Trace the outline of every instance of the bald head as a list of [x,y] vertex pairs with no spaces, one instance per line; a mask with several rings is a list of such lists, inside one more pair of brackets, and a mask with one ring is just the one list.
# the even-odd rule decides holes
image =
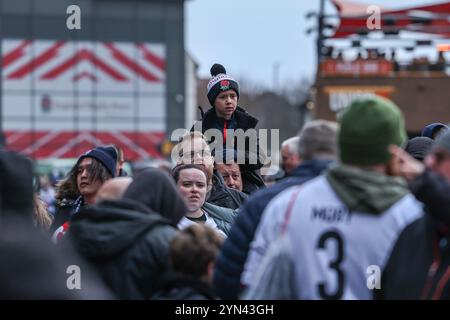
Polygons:
[[96,203],[105,200],[117,200],[121,198],[132,181],[132,177],[118,177],[111,179],[107,180],[101,187],[98,192],[96,196]]

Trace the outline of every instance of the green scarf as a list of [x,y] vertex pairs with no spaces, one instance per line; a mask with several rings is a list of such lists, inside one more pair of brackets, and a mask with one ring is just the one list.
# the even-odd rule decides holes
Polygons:
[[339,165],[328,170],[326,174],[326,178],[338,196],[347,206],[349,210],[374,214],[380,214],[397,202],[409,192],[407,184],[404,178],[388,176],[377,172],[360,169],[343,165]]

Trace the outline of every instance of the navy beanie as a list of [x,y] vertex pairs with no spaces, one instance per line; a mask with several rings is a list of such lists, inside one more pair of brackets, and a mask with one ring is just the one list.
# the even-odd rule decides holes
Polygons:
[[445,124],[439,123],[432,123],[423,128],[421,135],[421,136],[430,138],[434,139],[437,137],[433,137],[435,133],[439,130],[444,129],[442,130],[447,130],[448,128]]
[[111,151],[106,147],[97,147],[88,151],[79,158],[77,163],[80,163],[83,158],[89,157],[93,158],[101,162],[101,163],[107,170],[111,175],[114,179],[115,175],[116,167],[116,161],[117,157],[118,156],[114,157]]
[[214,64],[211,68],[210,72],[213,78],[209,82],[207,86],[207,96],[211,106],[214,106],[215,99],[219,94],[221,92],[230,90],[234,90],[239,98],[239,85],[237,81],[233,78],[226,74],[226,70],[222,65],[218,64]]
[[113,146],[105,146],[107,147],[102,147],[106,153],[107,152],[117,163],[118,159],[118,154],[116,150]]

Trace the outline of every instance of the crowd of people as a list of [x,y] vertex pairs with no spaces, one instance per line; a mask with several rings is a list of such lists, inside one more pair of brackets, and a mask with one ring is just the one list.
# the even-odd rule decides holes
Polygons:
[[[220,64],[211,67],[212,78],[207,87],[211,108],[201,116],[199,132],[195,124],[173,147],[178,158],[170,169],[148,168],[131,177],[122,168],[124,156],[116,146],[98,146],[82,154],[65,178],[57,182],[55,191],[44,177],[40,182],[40,190],[33,189],[32,162],[23,156],[6,150],[0,151],[2,179],[0,225],[0,298],[39,299],[299,299],[450,299],[450,131],[445,124],[435,123],[425,127],[420,137],[408,139],[402,113],[393,102],[380,97],[357,100],[347,107],[338,123],[319,119],[308,122],[298,133],[281,144],[280,154],[283,177],[269,186],[259,170],[267,164],[266,151],[256,142],[256,150],[248,140],[242,149],[226,140],[230,131],[255,129],[258,121],[239,106],[239,85]],[[79,286],[75,290],[68,285],[68,267],[83,269]],[[221,132],[222,141],[213,140],[207,135],[209,128]]]

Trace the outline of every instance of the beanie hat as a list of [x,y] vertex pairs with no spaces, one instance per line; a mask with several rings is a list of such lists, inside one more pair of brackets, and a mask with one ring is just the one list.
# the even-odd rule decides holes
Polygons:
[[113,146],[109,145],[110,146],[102,147],[106,153],[107,152],[117,163],[118,159],[118,155],[117,151]]
[[421,135],[421,136],[430,138],[434,139],[434,137],[433,137],[436,132],[442,129],[445,130],[449,129],[448,128],[445,124],[439,123],[432,123],[423,128]]
[[450,152],[450,130],[446,130],[445,133],[444,133],[438,137],[434,144],[434,146],[439,147],[446,149],[446,151]]
[[207,96],[211,106],[214,106],[215,99],[219,94],[221,92],[229,90],[234,90],[239,98],[239,86],[238,82],[227,74],[225,69],[222,65],[218,64],[214,64],[210,70],[212,78],[209,82],[207,86]]
[[410,140],[409,140],[406,146],[405,151],[406,151],[412,156],[416,159],[420,161],[423,161],[428,152],[431,148],[434,142],[434,140],[430,138],[426,137],[416,137]]
[[403,116],[401,112],[393,102],[381,97],[372,97],[361,100],[357,100],[350,105],[343,113],[340,123],[340,128],[338,136],[338,143],[341,161],[346,164],[365,165],[373,165],[386,163],[392,158],[388,148],[390,144],[400,146],[404,144],[406,140],[406,135]]
[[114,179],[115,175],[116,165],[116,158],[112,156],[111,152],[107,148],[103,147],[96,147],[96,148],[89,150],[78,159],[77,164],[79,164],[84,158],[88,157],[93,158],[101,162],[101,163],[107,170],[111,175]]

